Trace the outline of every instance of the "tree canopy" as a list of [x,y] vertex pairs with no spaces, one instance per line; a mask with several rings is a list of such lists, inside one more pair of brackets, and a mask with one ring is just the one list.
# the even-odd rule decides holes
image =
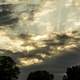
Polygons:
[[69,68],[67,68],[66,74],[63,78],[63,80],[80,80],[80,65],[76,65],[78,66],[73,66]]
[[8,56],[0,56],[0,79],[3,80],[8,80],[17,79],[18,78],[19,70],[19,69],[16,65],[16,64],[12,58]]
[[53,75],[46,71],[34,71],[36,72],[31,72],[28,77],[27,80],[53,80],[54,79],[54,75]]

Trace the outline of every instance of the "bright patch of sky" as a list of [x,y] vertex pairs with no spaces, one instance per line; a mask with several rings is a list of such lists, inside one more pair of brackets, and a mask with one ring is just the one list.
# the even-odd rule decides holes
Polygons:
[[[23,1],[23,3],[20,3],[22,4],[16,6],[14,9],[15,13],[19,18],[20,19],[15,30],[17,30],[17,32],[29,32],[29,31],[34,33],[38,32],[36,33],[42,33],[40,32],[44,33],[48,30],[46,29],[51,29],[52,32],[52,30],[55,31],[62,32],[68,30],[69,28],[73,29],[78,28],[80,27],[80,25],[76,25],[74,24],[79,24],[80,20],[80,0],[13,0],[15,1],[10,0],[6,0],[6,1],[11,2],[19,2]],[[36,5],[36,9],[33,5],[33,7],[27,5],[29,1],[30,4],[38,5],[37,7]],[[32,8],[34,11],[33,16],[30,12]],[[28,18],[30,19],[31,17],[32,15],[33,20],[28,20]],[[17,14],[17,12],[20,12],[20,15]],[[44,30],[45,28],[45,32]],[[74,27],[76,28],[73,28]]]
[[31,0],[29,1],[33,4],[38,4],[43,0]]

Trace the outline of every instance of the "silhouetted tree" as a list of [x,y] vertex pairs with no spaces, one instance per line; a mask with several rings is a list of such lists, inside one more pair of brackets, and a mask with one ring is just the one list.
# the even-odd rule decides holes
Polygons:
[[10,80],[17,79],[18,78],[19,70],[19,69],[16,65],[16,64],[11,57],[7,56],[0,56],[0,80]]
[[54,75],[53,75],[46,71],[34,71],[36,72],[31,72],[28,77],[27,80],[53,80],[54,79]]
[[63,78],[63,80],[80,80],[80,65],[76,65],[78,66],[72,66],[71,68],[67,68],[66,74]]

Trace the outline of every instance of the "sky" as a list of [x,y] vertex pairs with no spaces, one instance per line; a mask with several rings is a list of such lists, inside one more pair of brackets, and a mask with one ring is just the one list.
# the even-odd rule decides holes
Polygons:
[[[46,69],[47,70],[55,73],[59,73],[58,76],[61,75],[66,67],[71,65],[78,64],[80,63],[80,50],[75,47],[78,45],[79,45],[80,42],[76,41],[74,43],[74,40],[71,39],[71,41],[73,41],[72,44],[68,45],[70,43],[68,43],[64,46],[59,46],[57,47],[51,44],[51,42],[49,42],[50,47],[45,44],[49,44],[46,42],[41,41],[44,39],[48,39],[50,37],[47,34],[54,32],[58,32],[58,33],[62,32],[66,32],[75,30],[79,30],[80,32],[80,0],[0,0],[0,49],[4,52],[8,50],[15,52],[21,52],[20,54],[16,53],[16,54],[9,53],[13,55],[14,58],[15,56],[17,61],[20,65],[25,66],[29,66],[29,68],[22,70],[21,70],[22,72],[20,76],[22,78],[19,80],[25,80],[26,78],[26,74],[31,71],[34,70]],[[32,40],[27,41],[27,39],[24,40],[18,36],[15,35],[19,35],[21,34],[35,34],[38,36],[31,36]],[[43,63],[41,66],[34,66],[30,67],[30,65],[43,62],[46,58],[52,58],[50,57],[55,57],[55,59],[52,59],[47,62],[47,60],[44,65]],[[63,56],[64,51],[60,51],[62,52],[60,54],[56,54],[57,52],[60,53],[56,50],[65,50],[63,49],[68,50],[71,52],[66,52]],[[1,6],[3,3],[9,6],[8,7],[4,10]],[[2,53],[4,54],[1,53],[1,55],[7,55],[7,52],[6,54]],[[53,40],[53,36],[55,37],[56,35],[51,35]],[[74,39],[75,37],[75,36],[71,34],[73,37]],[[73,48],[74,50],[71,51],[70,49]],[[51,53],[49,54],[47,56],[47,53]],[[54,56],[58,56],[57,58]],[[56,41],[55,39],[54,41]],[[76,48],[76,50],[75,49],[74,48]],[[53,48],[53,52],[52,50]],[[77,55],[76,53],[77,51]],[[38,52],[38,56],[37,54]],[[54,65],[54,69],[53,67]],[[56,77],[58,78],[60,77]],[[23,79],[24,77],[25,79]],[[3,7],[4,9],[4,6]],[[4,11],[6,12],[3,12]],[[27,56],[29,57],[26,57]]]
[[[79,2],[80,0],[19,0],[21,1],[17,0],[0,0],[1,1],[4,2],[2,3],[0,2],[0,5],[2,5],[4,3],[9,7],[3,10],[1,6],[0,7],[0,49],[10,50],[15,52],[18,51],[24,51],[24,50],[34,52],[32,53],[36,53],[40,51],[42,55],[41,55],[44,59],[47,56],[42,53],[47,53],[43,51],[47,51],[47,48],[50,49],[48,48],[50,47],[45,47],[44,43],[39,40],[45,38],[47,38],[46,39],[50,37],[47,34],[54,32],[66,32],[76,30],[80,30],[80,6]],[[28,39],[24,40],[21,38],[15,36],[15,35],[19,35],[22,34],[35,34],[38,36],[32,36],[32,40],[27,46],[27,40]],[[25,62],[26,60],[24,59],[22,63],[29,65],[33,64],[33,61],[31,60],[27,60],[30,62]],[[39,62],[38,59],[34,59],[34,63],[38,63]],[[37,46],[39,48],[38,50],[33,46]],[[76,47],[75,45],[71,45],[71,48],[72,47]],[[65,60],[62,64],[63,65],[66,61],[66,57]],[[23,55],[27,55],[25,54],[27,53],[23,52]],[[66,49],[70,47],[70,46],[67,46]],[[37,55],[33,54],[34,57]],[[7,11],[5,12],[1,13],[3,12],[1,11]],[[53,48],[55,48],[54,45]],[[59,49],[61,49],[60,46]],[[39,61],[42,62],[42,60]],[[25,45],[26,43],[26,46],[23,45]],[[26,64],[29,63],[31,64]],[[4,4],[3,7],[4,8]]]
[[[15,1],[9,0],[4,0],[4,2],[11,4],[15,7],[12,8],[12,14],[10,14],[10,18],[11,17],[14,19],[9,19],[9,21],[5,21],[9,18],[8,17],[4,17],[4,15],[1,19],[3,20],[3,26],[7,26],[6,25],[5,23],[12,23],[7,25],[10,27],[15,29],[13,30],[12,28],[12,33],[20,34],[21,33],[27,33],[40,34],[44,34],[48,32],[52,32],[54,31],[59,32],[63,32],[75,30],[77,29],[78,31],[80,24],[80,4],[79,0],[66,0],[68,1],[64,0],[13,0]],[[10,22],[11,20],[13,22]],[[32,11],[33,9],[33,13]],[[1,26],[2,28],[2,25]]]

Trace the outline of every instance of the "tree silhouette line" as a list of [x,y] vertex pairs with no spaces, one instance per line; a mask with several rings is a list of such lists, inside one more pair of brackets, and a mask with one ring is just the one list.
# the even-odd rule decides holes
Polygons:
[[[11,57],[7,56],[0,56],[0,80],[14,80],[18,79],[18,76],[20,72],[19,66],[18,68],[15,62]],[[36,71],[30,72],[26,80],[54,80],[54,74],[52,74],[45,70],[38,70],[40,71]],[[75,65],[77,66],[74,66],[67,68],[66,73],[63,77],[63,79],[61,80],[80,80],[80,65]]]

